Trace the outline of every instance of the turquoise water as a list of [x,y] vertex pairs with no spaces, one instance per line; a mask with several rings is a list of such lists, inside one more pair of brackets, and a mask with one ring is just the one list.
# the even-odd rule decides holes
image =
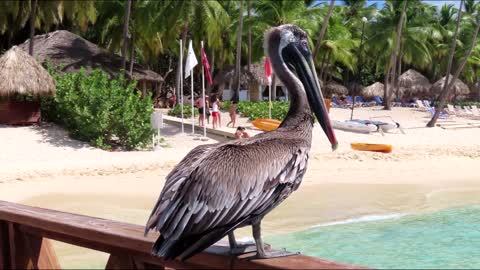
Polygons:
[[447,268],[451,269],[468,268],[480,268],[480,205],[444,210],[438,212],[418,215],[410,215],[378,221],[370,221],[364,222],[365,218],[356,221],[350,220],[348,224],[321,226],[304,231],[283,235],[279,235],[266,238],[267,242],[276,247],[284,247],[291,251],[300,251],[304,254],[341,262],[356,264],[362,266],[377,268]]

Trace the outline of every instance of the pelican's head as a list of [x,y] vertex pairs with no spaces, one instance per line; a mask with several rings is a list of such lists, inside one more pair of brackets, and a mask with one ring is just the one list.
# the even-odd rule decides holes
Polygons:
[[333,151],[337,148],[338,144],[333,130],[322,94],[320,90],[320,86],[313,61],[306,32],[294,25],[283,25],[273,28],[268,31],[265,36],[265,48],[267,55],[270,57],[274,70],[276,65],[280,64],[285,66],[302,84],[310,106],[326,135],[331,143]]

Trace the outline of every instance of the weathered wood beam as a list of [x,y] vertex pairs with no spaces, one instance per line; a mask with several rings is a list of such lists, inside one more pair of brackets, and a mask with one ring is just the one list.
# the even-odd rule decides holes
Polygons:
[[[166,261],[151,255],[151,248],[159,234],[151,233],[148,238],[143,235],[144,227],[137,225],[80,215],[0,201],[0,221],[18,224],[17,234],[23,234],[34,235],[64,242],[71,244],[114,254],[126,254],[144,265],[157,268],[161,266],[178,269],[193,269],[197,268],[220,269],[343,269],[356,269],[360,267],[351,265],[333,262],[317,258],[300,255],[271,259],[262,259],[246,260],[245,258],[253,254],[247,254],[239,257],[227,255],[228,247],[216,245],[184,262],[176,261]],[[9,248],[16,248],[15,243]]]

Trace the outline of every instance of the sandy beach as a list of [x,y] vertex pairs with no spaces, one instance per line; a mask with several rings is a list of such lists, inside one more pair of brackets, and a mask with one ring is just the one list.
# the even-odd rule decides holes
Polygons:
[[[263,226],[265,234],[274,234],[299,230],[331,222],[374,215],[409,214],[457,206],[480,203],[480,175],[478,171],[480,156],[480,128],[444,129],[439,127],[425,128],[429,114],[409,108],[396,108],[387,112],[377,108],[361,108],[355,110],[355,117],[364,119],[388,115],[401,124],[406,134],[397,131],[383,136],[379,133],[366,135],[335,130],[341,147],[335,152],[331,152],[329,144],[319,125],[314,128],[314,138],[308,171],[299,190],[266,218]],[[195,145],[226,140],[219,137],[212,137],[207,141],[194,140],[191,136],[181,134],[178,127],[168,126],[162,130],[167,146],[156,151],[110,152],[99,150],[69,138],[62,129],[50,124],[45,124],[39,127],[0,127],[0,139],[2,146],[0,157],[0,199],[15,202],[140,224],[144,224],[162,188],[165,177],[177,162]],[[56,244],[62,262],[72,267],[83,266],[87,257],[91,267],[101,266],[107,256],[84,253],[79,257],[75,249]],[[393,144],[394,150],[389,154],[353,151],[350,147],[350,142],[383,143]],[[337,120],[349,119],[350,110],[332,108],[330,117]],[[447,121],[441,119],[440,124],[449,125],[476,121],[457,117]],[[249,235],[249,230],[243,229],[238,234],[245,236]],[[241,119],[241,124],[249,126],[245,119]],[[223,125],[228,118],[223,114]],[[258,131],[249,130],[252,134]]]

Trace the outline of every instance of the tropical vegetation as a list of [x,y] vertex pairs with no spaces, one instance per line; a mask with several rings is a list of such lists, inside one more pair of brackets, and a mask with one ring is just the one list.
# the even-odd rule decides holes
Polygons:
[[146,147],[151,142],[152,130],[150,122],[150,117],[153,111],[153,105],[150,99],[141,99],[139,92],[135,90],[135,82],[127,83],[123,77],[116,79],[109,79],[109,75],[100,70],[95,70],[87,75],[84,70],[76,73],[60,74],[49,68],[56,82],[56,93],[54,97],[42,100],[42,111],[46,119],[65,127],[72,137],[80,140],[89,142],[94,146],[106,149],[122,147],[127,150],[140,149]]

